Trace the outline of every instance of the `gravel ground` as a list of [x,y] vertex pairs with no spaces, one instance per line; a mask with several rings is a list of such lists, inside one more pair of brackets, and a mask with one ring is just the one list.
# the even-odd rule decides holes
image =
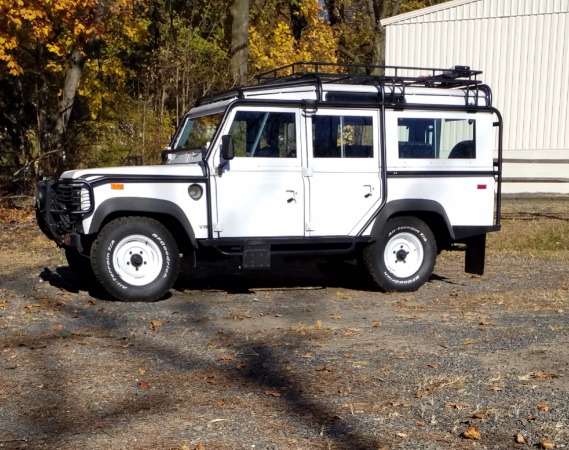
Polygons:
[[24,215],[0,222],[0,348],[0,449],[266,449],[490,449],[569,448],[569,258],[489,251],[484,277],[462,273],[463,254],[441,253],[431,280],[416,293],[388,294],[375,291],[355,266],[344,263],[290,263],[278,260],[271,272],[240,272],[231,264],[212,264],[193,271],[185,268],[170,297],[155,303],[117,303],[90,289],[70,272],[61,253],[38,233],[31,217]]

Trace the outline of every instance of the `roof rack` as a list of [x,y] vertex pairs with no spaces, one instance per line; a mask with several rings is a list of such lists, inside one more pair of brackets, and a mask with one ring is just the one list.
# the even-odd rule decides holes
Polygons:
[[455,66],[451,68],[437,68],[402,66],[388,66],[314,62],[299,62],[271,70],[261,74],[256,77],[259,84],[277,84],[316,79],[323,83],[358,84],[402,84],[406,86],[422,86],[448,88],[471,87],[482,83],[477,77],[482,71],[472,70],[467,66]]
[[197,100],[197,106],[237,97],[243,99],[245,92],[263,87],[288,87],[310,85],[316,85],[319,101],[323,98],[322,94],[323,84],[354,85],[366,85],[375,86],[382,97],[380,101],[393,104],[399,103],[405,98],[405,88],[413,86],[417,86],[456,89],[465,89],[465,105],[472,101],[477,105],[480,92],[484,93],[487,106],[491,106],[491,99],[490,88],[476,78],[483,72],[479,70],[471,70],[469,66],[455,66],[451,68],[436,68],[401,66],[390,66],[313,62],[298,62],[271,70],[256,76],[257,85],[239,87],[225,92],[205,96]]

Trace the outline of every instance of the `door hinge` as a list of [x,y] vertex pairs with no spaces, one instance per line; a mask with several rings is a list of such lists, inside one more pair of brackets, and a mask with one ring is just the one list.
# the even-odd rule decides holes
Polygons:
[[313,169],[310,167],[303,169],[303,176],[307,177],[311,177],[313,174]]
[[315,226],[311,223],[306,223],[305,230],[305,231],[310,232],[315,230],[314,227]]

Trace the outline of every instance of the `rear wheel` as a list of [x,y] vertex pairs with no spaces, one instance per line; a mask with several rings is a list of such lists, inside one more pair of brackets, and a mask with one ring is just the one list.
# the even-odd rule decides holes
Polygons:
[[93,244],[91,251],[91,263],[96,277],[105,290],[118,299],[125,301],[154,301],[164,296],[172,286],[177,277],[179,269],[179,252],[176,242],[169,231],[159,221],[146,217],[123,217],[110,222],[105,226]]
[[375,283],[381,288],[388,292],[403,291],[415,291],[428,280],[434,268],[436,257],[436,241],[430,228],[421,220],[415,217],[396,217],[388,221],[374,243],[364,249],[363,257],[366,267]]

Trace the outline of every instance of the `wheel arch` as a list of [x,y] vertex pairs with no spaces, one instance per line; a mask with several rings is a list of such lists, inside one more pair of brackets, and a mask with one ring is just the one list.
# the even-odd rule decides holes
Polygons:
[[99,232],[107,223],[119,217],[132,216],[144,216],[153,218],[166,226],[176,241],[181,251],[185,253],[197,248],[197,243],[192,226],[183,210],[176,204],[167,200],[142,198],[136,197],[127,197],[123,198],[115,198],[106,200],[99,205],[96,209],[91,222],[88,234],[92,235]]
[[454,238],[454,232],[445,210],[441,204],[433,200],[421,199],[402,199],[400,200],[388,201],[377,217],[371,231],[372,236],[378,236],[389,219],[396,217],[407,216],[417,217],[427,224],[433,233],[439,251],[449,247]]

